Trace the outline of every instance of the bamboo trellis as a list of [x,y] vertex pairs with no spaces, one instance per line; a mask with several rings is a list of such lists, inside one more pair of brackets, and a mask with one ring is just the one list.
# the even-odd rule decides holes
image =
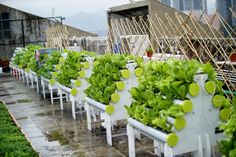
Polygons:
[[[145,51],[141,48],[144,44],[146,47],[151,46],[159,56],[158,59],[162,60],[168,52],[170,57],[175,57],[177,53],[183,57],[180,59],[196,59],[202,63],[211,63],[218,73],[218,75],[222,80],[224,88],[231,92],[229,92],[229,96],[233,96],[236,91],[236,62],[230,62],[230,55],[236,52],[236,32],[235,28],[230,27],[224,18],[216,11],[210,19],[203,11],[197,20],[190,12],[187,16],[183,16],[177,12],[174,14],[165,13],[161,15],[156,14],[155,16],[145,15],[147,16],[126,17],[110,21],[109,32],[109,45],[110,51],[114,51],[114,44],[120,43],[120,53],[132,53],[136,55],[145,56]],[[148,36],[148,45],[147,40],[145,37],[141,42],[136,38],[140,36]],[[219,27],[214,26],[214,21],[218,19]],[[133,48],[135,42],[140,42],[136,46],[135,53]],[[231,9],[233,17],[236,18],[236,13]],[[133,43],[131,43],[131,38],[134,37]]]
[[47,46],[50,47],[58,47],[65,48],[69,46],[69,34],[67,30],[67,27],[63,25],[57,25],[52,27],[51,27],[46,30],[47,42]]

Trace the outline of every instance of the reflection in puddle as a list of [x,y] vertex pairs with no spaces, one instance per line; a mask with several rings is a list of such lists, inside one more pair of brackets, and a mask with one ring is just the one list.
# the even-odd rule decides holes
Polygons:
[[46,134],[46,135],[48,139],[48,141],[51,141],[49,142],[54,141],[60,141],[58,142],[62,145],[65,145],[69,143],[69,141],[63,134],[60,130],[51,130],[53,131],[48,131]]
[[21,103],[32,102],[32,100],[28,99],[20,99],[16,101],[18,102],[16,103]]

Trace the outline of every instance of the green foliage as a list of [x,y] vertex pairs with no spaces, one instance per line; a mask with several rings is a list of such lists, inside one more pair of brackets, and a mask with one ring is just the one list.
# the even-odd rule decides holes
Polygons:
[[56,78],[57,81],[61,84],[68,87],[71,85],[70,81],[71,79],[75,79],[76,80],[79,75],[79,69],[80,71],[82,66],[81,62],[85,62],[86,61],[85,58],[87,56],[94,56],[96,55],[92,52],[86,52],[88,51],[78,52],[80,53],[71,51],[66,50],[68,51],[68,55],[65,61],[61,66],[61,69],[59,73]]
[[218,143],[221,153],[226,157],[235,157],[236,155],[236,98],[235,96],[232,102],[233,102],[233,109],[231,117],[227,122],[222,124],[220,127],[220,129],[224,131],[224,133],[228,138],[225,140],[223,140]]
[[130,92],[134,100],[134,101],[130,107],[126,107],[129,115],[134,118],[147,125],[151,126],[155,128],[160,128],[168,132],[171,132],[171,124],[166,123],[167,117],[180,118],[184,118],[184,111],[180,105],[174,105],[173,102],[174,99],[185,100],[188,93],[190,84],[194,83],[194,75],[200,71],[209,75],[211,77],[208,79],[215,81],[215,73],[213,67],[209,64],[200,64],[197,60],[184,61],[180,61],[171,59],[167,61],[151,61],[147,63],[144,67],[144,74],[139,79],[139,86],[132,88]]
[[35,50],[37,50],[41,48],[41,46],[37,45],[29,45],[27,46],[21,50],[16,53],[15,55],[16,56],[12,58],[12,60],[13,64],[18,65],[22,67],[24,69],[28,67],[30,62],[32,61],[32,58],[35,59]]
[[24,51],[22,50],[18,50],[17,54],[16,52],[15,55],[16,56],[12,57],[11,62],[12,60],[13,65],[19,65],[22,57],[24,55]]
[[0,156],[3,157],[26,157],[30,156],[31,157],[35,157],[39,156],[32,148],[29,143],[26,139],[24,135],[21,133],[20,128],[17,127],[11,118],[5,106],[0,102],[0,120],[1,118],[0,125]]
[[50,55],[43,65],[37,72],[37,74],[46,78],[50,79],[52,76],[51,72],[54,72],[54,65],[57,65],[59,61],[59,59],[61,56],[61,52],[59,51],[54,51],[54,53],[53,51],[51,55],[50,53]]
[[123,55],[117,54],[110,54],[106,55],[100,56],[97,59],[98,64],[93,68],[93,73],[89,79],[88,78],[88,82],[90,83],[90,85],[85,91],[86,95],[91,98],[101,103],[108,105],[110,101],[111,95],[115,92],[116,86],[116,82],[120,81],[121,75],[121,71],[119,70],[125,69],[125,65],[127,64],[127,61],[134,60],[140,65],[142,62],[140,58],[132,57],[134,56],[127,55],[121,54]]
[[36,65],[35,54],[35,50],[37,50],[43,47],[39,46],[40,45],[29,45],[27,46],[21,50],[18,51],[12,59],[12,63],[15,65],[17,65],[22,68],[24,69],[26,68],[30,68],[31,70],[36,72],[37,70]]

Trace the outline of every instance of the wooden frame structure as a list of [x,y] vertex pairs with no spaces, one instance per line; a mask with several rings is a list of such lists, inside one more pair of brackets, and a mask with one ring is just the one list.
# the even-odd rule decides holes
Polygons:
[[66,26],[62,25],[57,25],[52,27],[51,27],[46,30],[47,42],[47,47],[58,47],[65,48],[69,46],[69,33]]
[[[203,11],[198,18],[194,17],[193,13],[185,14],[173,9],[172,11],[168,12],[158,13],[149,15],[137,16],[124,15],[123,12],[121,17],[120,9],[118,18],[109,19],[109,32],[108,36],[109,42],[109,48],[111,52],[114,51],[114,43],[119,43],[120,53],[132,53],[133,51],[134,43],[130,43],[128,38],[131,36],[147,35],[149,37],[148,46],[152,47],[158,55],[163,55],[163,58],[168,52],[171,58],[178,54],[182,55],[184,59],[195,59],[202,63],[211,63],[218,73],[217,78],[223,81],[223,87],[227,92],[230,97],[236,94],[236,62],[230,62],[230,56],[236,52],[236,30],[230,26],[228,24],[224,18],[216,11],[210,19]],[[145,51],[141,51],[141,48],[144,43],[141,42],[135,55],[145,56]],[[236,12],[231,8],[232,15],[236,18]],[[218,28],[214,25],[217,21],[219,25]],[[124,12],[128,12],[126,6],[124,6],[125,10]],[[158,59],[162,59],[160,56]]]

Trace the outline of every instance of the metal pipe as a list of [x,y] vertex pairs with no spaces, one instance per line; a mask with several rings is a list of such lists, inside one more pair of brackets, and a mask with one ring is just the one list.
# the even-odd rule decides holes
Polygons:
[[22,42],[24,48],[25,46],[25,40],[24,27],[24,22],[25,21],[21,20],[22,34]]
[[[30,20],[35,20],[50,19],[60,19],[61,21],[66,19],[65,18],[61,16],[56,16],[58,17],[39,17],[35,18],[21,19],[12,19],[14,20],[8,19],[0,20],[0,22],[7,22],[11,21],[9,22],[14,21],[23,21],[21,20],[25,21]],[[62,22],[61,23],[62,25]]]

